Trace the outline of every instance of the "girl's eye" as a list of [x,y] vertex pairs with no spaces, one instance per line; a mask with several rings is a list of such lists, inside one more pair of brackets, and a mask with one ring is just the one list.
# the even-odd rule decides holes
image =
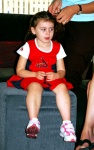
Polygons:
[[47,30],[43,28],[44,29],[40,29],[43,31]]
[[55,28],[50,28],[50,31],[53,31],[54,29]]
[[[42,29],[40,30],[45,32],[47,29],[43,28],[40,28]],[[53,28],[49,28],[49,31],[53,31],[55,29]]]

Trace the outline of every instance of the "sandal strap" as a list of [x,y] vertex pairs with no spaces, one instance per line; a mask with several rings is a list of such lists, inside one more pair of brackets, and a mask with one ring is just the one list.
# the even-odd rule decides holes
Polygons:
[[81,147],[84,143],[88,143],[89,146],[85,148],[81,148],[80,150],[92,150],[93,147],[94,149],[94,143],[91,143],[90,140],[86,139],[82,140],[81,139],[79,144]]
[[82,140],[80,140],[79,144],[81,147],[84,143],[88,143],[89,146],[91,146],[92,142],[91,144],[90,140],[86,139]]
[[94,149],[94,143],[90,143],[92,144],[88,147],[90,149],[88,150],[92,150],[93,147]]

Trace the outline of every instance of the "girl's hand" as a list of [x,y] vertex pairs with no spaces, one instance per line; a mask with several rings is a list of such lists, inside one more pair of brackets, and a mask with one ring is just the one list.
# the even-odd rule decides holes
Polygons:
[[38,73],[37,71],[35,77],[40,80],[43,80],[46,75],[46,73],[42,71],[38,71]]
[[46,75],[46,81],[52,81],[59,78],[59,74],[54,72],[47,72]]
[[75,6],[68,6],[62,9],[58,15],[56,16],[57,22],[64,24],[68,23],[74,15],[78,13],[79,9],[79,6],[77,5],[73,5]]

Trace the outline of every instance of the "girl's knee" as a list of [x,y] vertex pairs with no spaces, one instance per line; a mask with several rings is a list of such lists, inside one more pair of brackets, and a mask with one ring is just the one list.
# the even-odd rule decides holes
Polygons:
[[39,83],[35,82],[31,83],[30,83],[28,87],[28,90],[36,90],[34,91],[42,90],[43,89],[41,85]]
[[62,84],[57,85],[55,89],[53,90],[56,94],[56,92],[60,92],[61,90],[61,92],[67,90],[67,88],[65,84],[61,83]]
[[58,85],[58,88],[61,89],[67,89],[66,85],[62,83]]

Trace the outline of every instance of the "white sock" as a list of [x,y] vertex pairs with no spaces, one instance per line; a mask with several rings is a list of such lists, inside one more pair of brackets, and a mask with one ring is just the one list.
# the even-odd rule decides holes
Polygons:
[[38,121],[38,118],[32,118],[30,121],[30,122],[33,121]]
[[61,122],[64,124],[67,123],[71,123],[71,121],[69,120],[65,120]]
[[27,126],[27,128],[31,126],[32,122],[34,123],[38,121],[38,118],[31,118],[33,119],[29,120],[29,122]]

